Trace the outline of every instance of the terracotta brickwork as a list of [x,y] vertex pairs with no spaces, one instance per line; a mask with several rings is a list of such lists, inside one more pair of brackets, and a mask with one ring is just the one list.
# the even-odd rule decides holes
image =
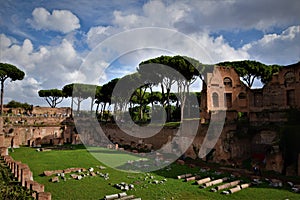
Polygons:
[[[50,200],[51,200],[51,193],[47,192],[44,192],[44,185],[37,182],[33,180],[33,174],[30,169],[28,165],[23,163],[19,161],[14,161],[14,160],[11,156],[7,155],[1,155],[5,163],[10,169],[15,178],[20,182],[22,186],[27,188],[28,189],[33,191],[33,195],[32,195],[35,199]],[[1,149],[5,148],[6,147],[1,147]]]
[[[265,85],[260,89],[251,89],[244,84],[234,69],[230,67],[216,66],[213,72],[207,74],[207,90],[202,96],[201,103],[202,110],[207,112],[217,110],[228,110],[227,119],[232,121],[238,117],[234,112],[239,112],[246,113],[250,121],[273,121],[275,122],[286,121],[286,117],[285,113],[288,108],[300,108],[300,62],[295,64],[283,67],[281,69],[278,73],[274,74],[271,81]],[[209,117],[204,112],[202,116]]]
[[249,108],[249,102],[248,104],[249,94],[249,88],[242,82],[241,82],[239,77],[233,68],[229,67],[223,67],[217,66],[212,73],[207,74],[207,106],[208,110],[224,110],[224,109],[237,111],[238,110],[242,112],[247,112]]

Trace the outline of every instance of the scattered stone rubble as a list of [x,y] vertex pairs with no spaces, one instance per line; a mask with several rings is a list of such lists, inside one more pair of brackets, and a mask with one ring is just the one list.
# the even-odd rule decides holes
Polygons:
[[[43,174],[46,176],[51,176],[55,174],[56,176],[53,177],[49,180],[54,183],[59,182],[60,182],[60,178],[59,177],[61,177],[61,179],[65,181],[71,178],[68,178],[67,179],[66,174],[73,173],[69,175],[72,179],[79,180],[80,180],[85,177],[94,177],[98,176],[102,177],[106,180],[110,179],[109,178],[109,173],[101,173],[100,171],[96,171],[93,167],[89,167],[87,171],[85,168],[70,168],[63,170],[44,171]],[[107,168],[103,166],[98,166],[95,168],[100,168],[98,169],[103,170]]]
[[120,182],[122,183],[116,184],[113,186],[120,190],[125,191],[131,190],[134,189],[134,185],[132,184],[128,184],[124,182]]
[[104,196],[104,200],[141,200],[141,198],[138,198],[133,195],[127,195],[126,191],[121,193],[106,195]]

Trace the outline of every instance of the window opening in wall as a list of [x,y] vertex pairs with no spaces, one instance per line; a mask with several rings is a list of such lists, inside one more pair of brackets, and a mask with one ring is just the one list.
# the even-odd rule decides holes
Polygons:
[[212,95],[213,105],[213,107],[219,107],[219,97],[217,93],[215,91]]
[[225,77],[227,78],[224,78],[224,83],[225,87],[232,87],[232,81],[229,77]]
[[233,107],[232,106],[232,93],[225,93],[225,96],[227,108]]
[[287,90],[287,94],[286,92],[287,96],[287,105],[290,106],[294,106],[295,104],[295,90]]
[[290,71],[286,73],[284,77],[285,81],[285,83],[289,83],[288,84],[296,82],[295,81],[295,76],[294,72]]

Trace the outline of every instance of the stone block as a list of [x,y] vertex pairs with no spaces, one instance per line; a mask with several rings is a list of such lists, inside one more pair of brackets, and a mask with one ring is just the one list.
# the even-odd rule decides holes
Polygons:
[[8,155],[4,155],[3,158],[5,162],[13,160],[13,158],[12,157]]
[[239,184],[241,182],[238,180],[236,181],[235,181],[227,183],[220,185],[215,188],[216,190],[220,190],[227,189],[227,188],[235,186]]
[[192,176],[192,174],[184,174],[182,175],[178,175],[177,178],[180,179],[187,178]]
[[52,178],[51,181],[51,182],[55,183],[53,182],[59,182],[59,178],[60,177],[56,176]]
[[44,192],[44,185],[34,181],[30,184],[31,187],[29,188],[33,191],[38,192],[36,193]]
[[6,147],[0,147],[0,156],[7,156],[8,154],[8,148]]
[[266,165],[265,169],[268,170],[273,170],[273,171],[281,173],[283,169],[283,161],[284,163],[283,157],[281,153],[276,153],[268,155],[266,157]]
[[49,192],[41,192],[37,193],[37,200],[51,200],[51,193]]
[[211,181],[211,178],[209,177],[205,178],[204,178],[197,181],[197,184],[200,185]]
[[18,165],[22,163],[19,161],[15,161],[13,167],[14,165],[13,170],[14,171],[12,171],[14,175],[15,178],[19,177],[18,176]]
[[[30,170],[27,164],[20,163],[19,165],[18,163],[17,177],[19,182],[22,182],[22,178],[21,180],[22,176],[22,169],[29,169]],[[25,185],[25,182],[24,183]]]
[[231,194],[237,192],[241,190],[241,187],[240,186],[236,186],[236,187],[229,189],[229,191]]
[[12,173],[13,165],[14,161],[12,160],[8,161],[7,162],[8,166],[10,169]]
[[176,163],[182,165],[184,165],[186,163],[182,160],[177,160]]
[[32,173],[29,168],[25,167],[26,168],[22,168],[21,171],[21,184],[24,188],[26,180],[33,180]]
[[30,190],[32,186],[31,185],[35,182],[32,180],[26,180],[25,183],[25,187]]

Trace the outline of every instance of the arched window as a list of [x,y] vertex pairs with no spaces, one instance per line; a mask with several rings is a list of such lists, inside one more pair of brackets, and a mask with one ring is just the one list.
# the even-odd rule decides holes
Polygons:
[[246,94],[244,92],[240,92],[242,93],[239,93],[238,98],[241,99],[246,99]]
[[214,108],[219,107],[219,96],[215,91],[212,95],[213,107],[216,107]]
[[291,71],[288,72],[284,75],[285,83],[294,83],[295,81],[295,74]]
[[229,77],[225,77],[227,78],[224,78],[223,82],[224,82],[225,87],[232,87],[232,81]]

